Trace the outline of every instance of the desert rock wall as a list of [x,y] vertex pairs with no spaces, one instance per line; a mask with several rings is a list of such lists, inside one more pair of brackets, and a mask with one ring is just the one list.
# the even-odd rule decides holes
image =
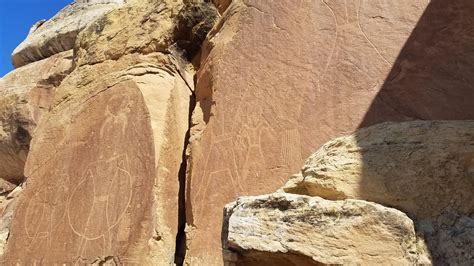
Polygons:
[[201,66],[197,74],[196,93],[197,105],[194,111],[191,139],[190,173],[188,179],[187,218],[190,225],[189,235],[190,241],[189,262],[194,265],[204,265],[208,262],[219,263],[220,231],[220,216],[222,203],[233,201],[238,195],[255,195],[269,193],[275,190],[303,164],[303,160],[328,140],[364,127],[388,121],[400,121],[441,119],[445,120],[470,119],[474,118],[472,82],[473,54],[468,47],[474,37],[470,29],[474,5],[468,1],[353,1],[278,1],[234,0],[222,15],[221,19],[210,33],[203,51]]
[[[11,56],[15,69],[0,80],[0,247],[4,247],[1,261],[5,264],[78,264],[212,265],[256,263],[344,263],[350,260],[403,263],[463,263],[472,260],[469,250],[472,210],[471,184],[471,121],[474,117],[473,39],[474,2],[466,0],[446,1],[439,0],[323,1],[203,0],[76,0],[49,20],[37,22]],[[310,235],[331,238],[331,234],[322,234],[310,223],[291,220],[298,215],[336,227],[340,239],[348,239],[353,231],[366,242],[354,238],[333,249],[321,243],[289,238],[287,233],[308,230]],[[295,208],[288,212],[275,208],[275,197]],[[368,244],[388,239],[378,252],[370,249]],[[347,207],[362,223],[349,223]],[[223,244],[222,225],[233,233]],[[267,242],[287,247],[272,249],[260,245]],[[250,203],[263,201],[270,207],[261,209]],[[255,223],[247,224],[246,216],[256,215]],[[265,240],[263,232],[280,232]],[[284,244],[268,240],[286,236]],[[350,249],[351,255],[337,253],[337,249]],[[395,223],[386,222],[384,215],[397,218]],[[245,230],[260,234],[252,240]],[[298,171],[310,155],[306,170]],[[238,209],[225,208],[230,201]],[[387,235],[371,233],[387,229]],[[283,192],[272,194],[284,184]],[[317,253],[314,247],[328,248]],[[277,225],[285,222],[285,231]]]

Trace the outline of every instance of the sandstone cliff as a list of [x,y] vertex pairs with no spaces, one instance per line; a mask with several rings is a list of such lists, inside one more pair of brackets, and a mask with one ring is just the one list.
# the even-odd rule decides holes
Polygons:
[[[34,24],[25,40],[13,51],[12,61],[16,69],[0,79],[0,242],[1,264],[85,264],[194,265],[331,264],[354,262],[365,264],[400,264],[429,263],[472,264],[473,225],[472,166],[472,120],[474,116],[474,51],[471,47],[474,39],[474,2],[466,0],[296,1],[216,0],[76,0],[50,19]],[[302,171],[287,181],[312,153]]]
[[[184,225],[180,199],[183,173],[185,164],[183,154],[187,140],[189,113],[192,102],[194,66],[189,61],[196,53],[207,32],[213,24],[217,12],[213,6],[203,2],[159,1],[76,1],[61,11],[54,17],[31,30],[30,35],[14,52],[12,58],[18,69],[2,78],[1,88],[4,112],[2,128],[5,135],[1,154],[8,164],[3,164],[4,191],[8,192],[26,179],[26,187],[18,200],[13,217],[6,210],[3,218],[8,239],[2,261],[6,264],[43,264],[98,263],[170,265],[183,259],[175,256],[178,231],[182,231]],[[35,79],[26,79],[31,74]]]

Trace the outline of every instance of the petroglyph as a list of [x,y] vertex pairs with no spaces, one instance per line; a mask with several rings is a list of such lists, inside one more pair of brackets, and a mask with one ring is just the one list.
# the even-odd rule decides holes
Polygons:
[[[69,224],[75,233],[86,240],[94,240],[103,237],[107,239],[107,235],[112,228],[115,227],[123,216],[130,203],[132,196],[132,178],[128,170],[128,158],[125,154],[107,160],[103,160],[96,162],[90,164],[83,178],[73,191],[68,201],[67,207]],[[84,200],[89,201],[91,204],[84,205]],[[76,211],[83,208],[81,212]]]
[[48,180],[44,187],[35,191],[33,196],[23,204],[19,206],[25,210],[24,229],[28,239],[25,240],[28,247],[42,245],[51,246],[52,236],[63,217],[65,213],[65,204],[67,197],[67,183],[69,179],[67,175],[59,175],[59,179],[54,181]]
[[[235,192],[243,189],[242,195],[267,193],[277,188],[290,175],[297,171],[305,158],[327,140],[357,128],[385,80],[400,51],[423,12],[425,1],[365,1],[361,0],[275,1],[245,0],[243,6],[235,2],[218,32],[212,35],[205,60],[197,77],[196,96],[204,117],[198,127],[198,136],[191,147],[192,170],[190,180],[190,203],[192,207],[192,220],[197,232],[192,234],[189,256],[196,254],[202,260],[214,262],[220,256],[209,250],[218,250],[220,230],[208,231],[220,226],[220,220],[214,219],[221,211],[226,199],[235,197]],[[202,248],[202,242],[210,243]]]

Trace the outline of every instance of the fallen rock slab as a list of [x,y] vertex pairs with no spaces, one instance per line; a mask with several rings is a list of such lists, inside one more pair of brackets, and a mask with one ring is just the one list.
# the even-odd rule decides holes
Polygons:
[[358,130],[353,134],[333,139],[325,144],[308,159],[300,173],[292,177],[282,190],[291,193],[322,197],[330,200],[353,199],[367,200],[402,210],[413,218],[417,225],[416,231],[424,235],[435,263],[462,264],[472,264],[474,260],[474,194],[474,120],[465,121],[417,121],[397,123],[385,123]]
[[348,264],[381,265],[411,265],[419,263],[424,257],[424,251],[418,247],[413,222],[408,216],[400,211],[367,201],[355,200],[332,201],[321,198],[281,193],[267,195],[239,198],[234,202],[226,205],[224,213],[224,224],[222,237],[224,250],[236,253],[236,255],[227,255],[229,265],[344,265]]

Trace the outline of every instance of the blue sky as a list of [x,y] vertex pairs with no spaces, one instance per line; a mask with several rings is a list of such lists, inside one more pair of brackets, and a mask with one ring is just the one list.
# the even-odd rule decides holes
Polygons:
[[40,19],[48,19],[55,15],[60,10],[74,0],[0,0],[0,78],[13,69],[11,62],[11,54],[15,47],[25,39],[31,26]]

